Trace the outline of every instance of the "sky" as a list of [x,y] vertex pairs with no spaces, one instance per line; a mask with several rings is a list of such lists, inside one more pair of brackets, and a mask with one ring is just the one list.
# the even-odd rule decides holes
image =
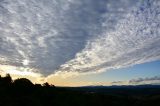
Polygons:
[[35,83],[49,82],[58,86],[75,86],[98,85],[115,85],[160,84],[160,76],[159,72],[160,66],[160,0],[0,0],[0,74],[4,75],[9,72],[13,78],[27,77]]

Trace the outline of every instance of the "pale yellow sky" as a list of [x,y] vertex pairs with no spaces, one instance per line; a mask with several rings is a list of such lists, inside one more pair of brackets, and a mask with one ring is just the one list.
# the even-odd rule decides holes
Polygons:
[[99,82],[89,81],[86,79],[85,78],[86,75],[81,75],[77,73],[69,72],[62,72],[55,74],[49,75],[51,76],[44,77],[40,74],[36,73],[33,72],[28,69],[24,68],[21,68],[21,71],[18,71],[17,67],[6,65],[0,65],[0,75],[4,76],[8,73],[10,74],[13,79],[22,78],[27,78],[33,82],[34,83],[41,83],[41,84],[45,82],[50,82],[48,83],[53,84],[57,86],[79,86],[96,85],[110,85],[110,83],[108,82]]

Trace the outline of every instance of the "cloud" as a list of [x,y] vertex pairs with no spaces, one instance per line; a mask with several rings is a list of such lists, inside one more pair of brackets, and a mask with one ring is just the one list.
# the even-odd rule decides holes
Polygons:
[[[106,19],[115,23],[124,15],[124,9],[128,8],[134,4],[131,0],[120,0],[118,4],[119,5],[115,5],[116,0],[101,0],[97,1],[89,0],[44,0],[26,0],[1,0],[0,3],[0,65],[9,65],[19,67],[29,68],[36,72],[40,73],[46,76],[52,73],[68,61],[74,58],[77,53],[84,49],[88,41],[98,35],[104,27],[109,27],[101,25],[105,19]],[[114,25],[110,25],[111,28]],[[119,12],[121,14],[116,14]]]
[[[52,0],[48,0],[44,2],[44,0],[34,0],[30,1],[26,0],[6,0],[4,1],[0,1],[0,12],[1,16],[0,21],[0,58],[1,64],[7,64],[19,67],[23,66],[32,68],[37,69],[41,73],[45,75],[51,74],[55,70],[62,64],[70,59],[74,58],[75,54],[81,50],[84,46],[86,41],[90,36],[95,35],[91,32],[96,32],[100,26],[98,22],[100,18],[100,11],[104,11],[103,10],[105,4],[96,2],[91,2],[91,0],[84,1],[72,0],[58,0],[60,1]],[[89,26],[96,26],[93,28]],[[94,7],[96,3],[97,7]],[[100,0],[103,2],[105,0]]]
[[150,84],[160,84],[160,76],[154,76],[152,77],[138,78],[133,79],[124,81],[116,81],[110,82],[110,85],[137,85]]
[[122,85],[127,83],[127,81],[114,81],[109,84],[113,85]]
[[153,77],[139,78],[130,80],[129,83],[130,84],[160,84],[160,76],[155,76]]
[[[160,31],[159,33],[160,23],[159,8],[160,2],[157,0],[150,0],[144,1],[145,3],[141,4],[138,0],[101,0],[97,1],[89,0],[44,0],[21,0],[1,0],[0,3],[0,65],[8,65],[16,67],[18,71],[23,71],[22,68],[37,73],[47,76],[54,73],[72,73],[72,75],[79,73],[101,72],[106,70],[120,68],[151,61],[158,60],[160,59]],[[141,5],[136,7],[140,3]]]
[[5,76],[8,72],[10,74],[13,79],[21,78],[25,78],[24,77],[29,79],[34,83],[44,83],[46,81],[45,77],[44,77],[40,74],[32,71],[31,69],[22,67],[18,67],[18,68],[14,66],[6,65],[0,65],[0,75]]
[[[86,46],[81,52],[77,53],[76,57],[70,61],[63,65],[61,67],[60,71],[77,71],[81,73],[86,72],[94,72],[92,73],[105,71],[107,70],[121,68],[152,61],[159,60],[160,58],[160,16],[159,12],[160,8],[159,9],[160,1],[156,0],[147,0],[135,9],[126,15],[124,19],[119,21],[114,29],[111,31],[104,29],[102,34],[101,34],[97,37],[96,38],[89,41],[88,42]],[[108,20],[102,24],[106,25],[108,24]]]

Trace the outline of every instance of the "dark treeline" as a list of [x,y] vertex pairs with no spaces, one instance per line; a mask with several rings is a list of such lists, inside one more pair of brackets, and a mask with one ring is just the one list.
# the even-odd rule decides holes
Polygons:
[[[129,90],[132,88],[103,88],[94,89],[92,88],[74,88],[60,87],[56,87],[53,85],[49,85],[48,83],[40,84],[34,84],[29,80],[25,78],[16,79],[14,82],[8,73],[5,77],[0,77],[0,106],[160,106],[160,88],[151,88],[153,89],[147,88],[142,88]],[[142,93],[140,96],[139,93],[148,90],[151,92],[153,91],[155,93],[149,93],[145,92],[145,94]]]

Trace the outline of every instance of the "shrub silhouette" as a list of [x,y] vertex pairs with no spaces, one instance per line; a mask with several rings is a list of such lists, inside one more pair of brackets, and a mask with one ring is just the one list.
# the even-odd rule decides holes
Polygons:
[[143,89],[131,88],[98,88],[94,87],[84,88],[61,87],[54,87],[56,86],[48,84],[47,82],[42,85],[40,84],[34,84],[29,80],[25,78],[20,78],[13,81],[9,74],[8,74],[4,77],[0,77],[0,106],[91,106],[89,105],[96,106],[147,106],[160,106],[160,86],[156,88],[152,88],[146,89],[148,88]]

